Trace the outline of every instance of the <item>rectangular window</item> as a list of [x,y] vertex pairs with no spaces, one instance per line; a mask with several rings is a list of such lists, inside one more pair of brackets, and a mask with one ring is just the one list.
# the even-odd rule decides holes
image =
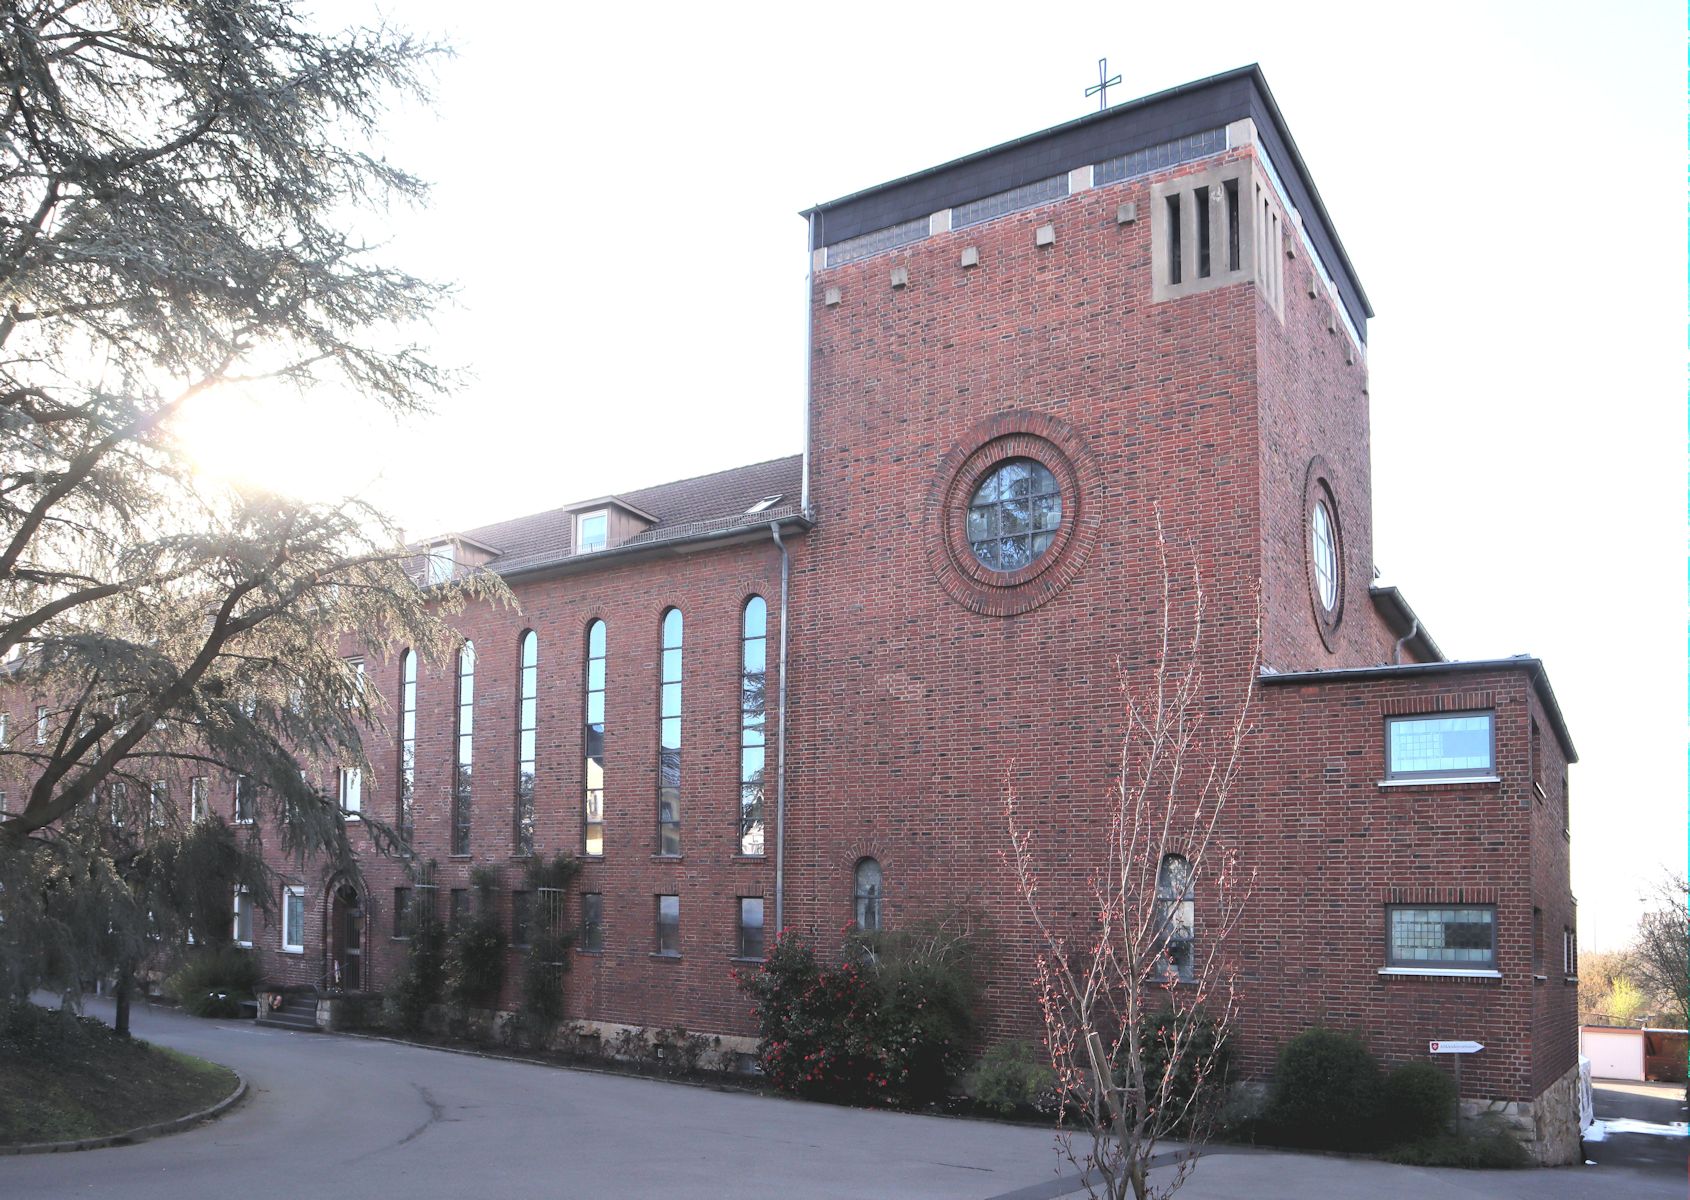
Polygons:
[[1196,213],[1197,273],[1200,278],[1206,278],[1211,275],[1210,217],[1210,190],[1207,186],[1195,189]]
[[526,948],[530,943],[531,905],[531,894],[525,891],[513,891],[511,895],[511,941],[513,946]]
[[762,897],[740,897],[739,902],[737,953],[739,957],[749,959],[762,959],[764,955],[764,903]]
[[233,900],[233,925],[232,934],[234,942],[243,947],[252,947],[252,914],[251,897],[245,887],[237,887]]
[[656,899],[656,954],[678,956],[680,952],[680,899],[678,895],[658,895]]
[[658,855],[678,857],[681,853],[682,703],[683,667],[683,619],[680,609],[670,608],[664,615],[662,622],[658,780]]
[[581,945],[583,950],[596,953],[603,950],[603,930],[602,893],[582,893],[581,898],[581,918],[582,922]]
[[1179,194],[1166,197],[1168,266],[1168,279],[1170,284],[1177,285],[1182,281],[1181,270],[1182,247],[1181,242],[1181,198]]
[[168,786],[164,780],[155,780],[150,784],[149,799],[149,823],[155,826],[163,825],[166,820],[168,808]]
[[452,811],[452,832],[451,853],[460,857],[471,853],[471,808],[472,794],[476,649],[473,642],[467,640],[458,655],[458,687],[456,733],[456,757]]
[[604,854],[604,823],[606,723],[605,716],[607,636],[605,622],[601,619],[592,622],[588,629],[584,685],[583,775],[584,783],[584,853],[590,857]]
[[1534,906],[1532,910],[1532,966],[1534,975],[1542,975],[1544,971],[1545,948],[1544,943],[1545,932],[1543,914],[1541,908]]
[[1223,182],[1228,245],[1228,271],[1235,272],[1240,269],[1240,220],[1238,180],[1232,179]]
[[395,887],[393,900],[392,937],[396,939],[409,938],[411,931],[411,889],[407,887]]
[[1496,919],[1495,906],[1437,907],[1388,906],[1388,966],[1412,968],[1446,968],[1460,970],[1494,970],[1496,966]]
[[577,517],[577,553],[586,553],[600,551],[606,548],[608,536],[608,515],[606,509],[582,514]]
[[237,777],[235,784],[234,811],[234,819],[237,824],[251,824],[256,817],[255,788],[253,780],[248,776],[243,775]]
[[36,706],[36,723],[35,744],[41,745],[46,743],[48,731],[48,710],[46,706]]
[[207,819],[209,815],[209,780],[205,777],[195,777],[190,780],[190,807],[191,821],[197,824]]
[[361,812],[361,768],[342,768],[339,772],[339,800],[342,811],[350,817],[358,817]]
[[0,711],[0,743],[4,743],[8,742],[10,738],[9,721],[10,716],[9,712],[4,711]]
[[287,952],[304,953],[304,891],[302,887],[287,887],[284,891],[282,934],[282,949]]
[[427,567],[426,580],[429,585],[442,584],[450,580],[454,572],[454,560],[452,544],[448,542],[441,542],[427,548]]
[[1494,775],[1494,712],[1387,718],[1387,779],[1420,778],[1487,778]]
[[471,915],[471,898],[468,889],[456,888],[450,890],[450,922],[456,926],[467,921]]
[[1562,782],[1561,793],[1561,801],[1564,835],[1570,835],[1570,781],[1564,777]]

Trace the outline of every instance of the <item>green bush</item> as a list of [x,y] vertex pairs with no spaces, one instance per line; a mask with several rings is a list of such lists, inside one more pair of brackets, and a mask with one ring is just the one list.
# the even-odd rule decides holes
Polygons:
[[[1144,1013],[1140,1020],[1140,1047],[1147,1088],[1156,1088],[1165,1075],[1169,1077],[1164,1107],[1178,1114],[1164,1128],[1181,1132],[1210,1129],[1225,1100],[1231,1065],[1231,1044],[1219,1035],[1214,1021],[1199,1011],[1179,1015],[1169,1006],[1157,1011]],[[1183,1021],[1189,1023],[1182,1039],[1177,1032]]]
[[927,930],[854,941],[841,963],[821,964],[808,942],[794,935],[778,938],[760,970],[741,976],[741,984],[752,997],[759,1030],[759,1059],[766,1077],[781,1091],[862,1104],[915,1104],[939,1097],[961,1072],[972,1023],[974,983],[967,964],[967,940]]
[[180,968],[166,980],[164,988],[186,1012],[195,1016],[213,1018],[231,1018],[241,1016],[241,1002],[252,999],[260,977],[256,956],[249,951],[231,946],[197,948]]
[[530,943],[523,959],[522,998],[519,1014],[522,1031],[531,1042],[540,1043],[550,1040],[564,1016],[562,977],[569,969],[575,932],[566,926],[561,904],[555,910],[545,901],[548,893],[558,897],[565,893],[580,869],[579,861],[561,852],[551,860],[532,859],[525,870],[525,885],[531,898],[530,923]]
[[1042,1097],[1055,1086],[1055,1074],[1042,1052],[1030,1042],[1019,1040],[999,1043],[991,1047],[981,1058],[969,1076],[967,1091],[980,1105],[991,1111],[1006,1115],[1037,1107]]
[[493,905],[499,877],[491,869],[479,868],[471,875],[477,898],[475,914],[451,931],[446,950],[445,975],[448,995],[454,1004],[464,1009],[488,1009],[496,1007],[502,990],[507,942],[506,930]]
[[407,1034],[415,1035],[423,1031],[429,1009],[440,1001],[444,986],[444,959],[445,931],[441,924],[426,913],[418,918],[411,930],[406,960],[387,990],[387,1001],[393,1007],[396,1024]]
[[1460,1134],[1447,1133],[1392,1148],[1382,1156],[1390,1161],[1406,1165],[1467,1168],[1472,1169],[1514,1169],[1531,1166],[1530,1158],[1521,1142],[1506,1130],[1487,1123],[1481,1123],[1478,1129]]
[[1392,1140],[1404,1143],[1420,1142],[1446,1132],[1454,1111],[1456,1092],[1453,1082],[1447,1073],[1431,1063],[1413,1062],[1399,1066],[1391,1071],[1384,1083],[1383,1104],[1386,1131]]
[[1380,1123],[1381,1085],[1379,1064],[1362,1040],[1354,1035],[1317,1027],[1303,1032],[1281,1049],[1271,1086],[1267,1114],[1271,1135],[1287,1144],[1341,1150],[1363,1150],[1377,1144]]

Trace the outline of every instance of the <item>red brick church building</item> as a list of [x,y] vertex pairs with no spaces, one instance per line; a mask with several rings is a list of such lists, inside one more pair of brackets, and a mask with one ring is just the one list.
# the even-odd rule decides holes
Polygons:
[[[469,609],[459,623],[474,649],[454,662],[420,662],[403,647],[364,656],[390,716],[369,741],[370,771],[338,780],[345,802],[409,825],[441,895],[468,889],[472,867],[498,867],[516,921],[525,857],[567,851],[585,862],[574,901],[584,930],[565,986],[570,1019],[748,1037],[753,1031],[731,973],[785,926],[828,938],[852,922],[894,925],[964,905],[978,911],[1004,952],[985,996],[991,1030],[1032,1033],[1031,934],[1003,852],[1005,774],[1020,788],[1049,853],[1081,855],[1100,834],[1122,731],[1117,668],[1155,655],[1162,581],[1154,522],[1200,574],[1209,602],[1206,677],[1243,684],[1252,667],[1258,594],[1263,627],[1253,726],[1225,834],[1257,875],[1241,933],[1243,1066],[1260,1077],[1283,1041],[1314,1023],[1359,1031],[1388,1063],[1423,1056],[1432,1037],[1482,1041],[1463,1077],[1469,1099],[1504,1103],[1546,1162],[1576,1154],[1575,903],[1569,888],[1567,770],[1576,757],[1542,664],[1533,658],[1449,662],[1397,589],[1374,584],[1367,358],[1368,299],[1260,70],[1250,67],[1141,99],[831,202],[806,213],[812,269],[806,445],[793,457],[572,504],[429,542],[436,569],[498,571],[519,604]],[[414,881],[399,861],[371,858],[363,894],[311,873],[246,933],[273,979],[380,987],[399,961]],[[1194,953],[1203,954],[1205,893],[1195,881]]]

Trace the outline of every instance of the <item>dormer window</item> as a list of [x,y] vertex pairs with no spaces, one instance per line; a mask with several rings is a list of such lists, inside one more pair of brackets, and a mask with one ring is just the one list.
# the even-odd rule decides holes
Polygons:
[[783,498],[783,494],[775,494],[761,499],[746,510],[746,515],[752,515],[765,511],[777,503]]
[[581,514],[577,519],[576,553],[586,553],[600,551],[606,548],[608,540],[608,515],[606,509]]
[[427,549],[426,581],[430,585],[441,584],[451,580],[454,570],[454,556],[452,543],[447,541],[431,544]]

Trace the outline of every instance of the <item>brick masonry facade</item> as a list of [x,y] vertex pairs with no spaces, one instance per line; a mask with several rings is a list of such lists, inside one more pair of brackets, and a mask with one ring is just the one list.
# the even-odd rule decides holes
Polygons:
[[[1255,166],[1249,140],[1201,161],[1134,177],[814,273],[807,533],[788,539],[791,555],[785,924],[831,944],[851,921],[854,864],[871,856],[883,865],[888,925],[954,911],[974,914],[987,947],[984,1022],[991,1038],[1037,1034],[1032,932],[1005,862],[1004,790],[1014,788],[1035,825],[1048,903],[1081,919],[1123,734],[1118,674],[1154,663],[1161,634],[1158,516],[1173,555],[1176,603],[1189,604],[1194,569],[1207,602],[1203,670],[1217,698],[1249,686],[1259,609],[1263,668],[1241,782],[1223,832],[1256,877],[1236,946],[1246,994],[1240,1033],[1244,1070],[1260,1078],[1286,1039],[1315,1023],[1357,1030],[1387,1062],[1423,1058],[1429,1038],[1477,1039],[1488,1047],[1465,1070],[1468,1095],[1530,1101],[1565,1076],[1576,1055],[1575,989],[1562,961],[1562,930],[1575,928],[1563,807],[1568,751],[1540,669],[1530,660],[1457,670],[1387,670],[1413,661],[1369,595],[1373,564],[1366,363],[1300,239],[1288,237],[1278,304],[1253,279],[1153,300],[1152,190],[1195,170]],[[773,937],[780,550],[769,537],[514,581],[515,608],[471,607],[458,624],[478,648],[471,855],[449,854],[456,664],[427,662],[419,673],[415,845],[445,896],[481,864],[501,870],[503,906],[525,865],[514,854],[518,637],[528,628],[540,635],[536,851],[582,853],[584,636],[594,618],[608,625],[605,854],[588,862],[575,889],[604,895],[604,951],[576,953],[565,1002],[572,1018],[742,1036],[753,1032],[733,975],[738,897],[763,896]],[[1063,527],[1044,558],[1005,578],[970,560],[962,512],[983,471],[1015,455],[1044,461],[1063,490]],[[1482,904],[1496,907],[1499,978],[1383,975],[1388,903]],[[1498,782],[1382,787],[1388,715],[1493,710]],[[769,851],[759,858],[738,854],[741,610],[752,594],[769,602]],[[671,605],[685,614],[681,857],[656,854],[660,620]],[[307,871],[305,951],[282,954],[277,924],[256,923],[266,973],[282,983],[317,984],[343,948],[329,929],[334,883]],[[410,885],[399,862],[368,858],[362,983],[382,987],[406,948],[393,934],[394,889]],[[1316,601],[1309,554],[1311,498],[1323,487],[1335,507],[1340,578],[1336,619]],[[363,806],[394,818],[397,744],[392,722],[373,732]],[[681,896],[681,956],[655,957],[655,897]],[[398,693],[397,655],[367,655],[366,672],[391,706]],[[1196,883],[1197,952],[1202,954],[1206,896]],[[213,788],[226,816],[234,790],[226,779]]]

